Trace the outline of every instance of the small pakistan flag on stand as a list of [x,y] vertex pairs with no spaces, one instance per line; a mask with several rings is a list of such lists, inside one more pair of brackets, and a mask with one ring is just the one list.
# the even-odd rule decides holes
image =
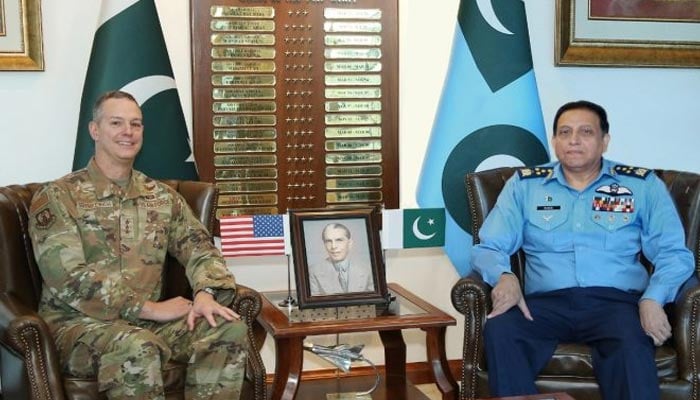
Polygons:
[[445,212],[444,208],[424,208],[422,209],[406,209],[384,210],[382,214],[382,244],[384,249],[417,248],[422,247],[440,247],[444,246],[445,240]]

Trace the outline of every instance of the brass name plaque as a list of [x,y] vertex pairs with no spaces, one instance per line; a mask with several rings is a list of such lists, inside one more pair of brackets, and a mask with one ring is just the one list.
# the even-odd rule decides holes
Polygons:
[[276,205],[278,202],[278,198],[277,194],[243,194],[239,195],[223,195],[218,197],[218,206],[240,206],[263,205]]
[[382,24],[379,22],[355,22],[333,21],[329,21],[324,23],[324,32],[339,33],[343,32],[352,33],[359,33],[363,32],[372,33],[380,33],[382,30]]
[[274,59],[276,53],[274,48],[260,47],[213,47],[211,53],[212,58],[217,59]]
[[326,179],[326,188],[331,190],[342,189],[381,189],[383,185],[383,180],[380,178],[343,178],[339,179]]
[[377,20],[381,19],[382,15],[382,9],[351,9],[329,8],[325,8],[324,11],[324,17],[327,19],[364,19]]
[[381,150],[382,147],[381,140],[352,140],[348,141],[338,140],[328,140],[325,144],[325,149],[328,151],[364,151]]
[[233,75],[213,74],[211,81],[212,85],[219,86],[274,86],[276,82],[275,75]]
[[250,192],[264,192],[277,191],[278,187],[277,182],[273,181],[255,181],[249,182],[217,182],[216,186],[219,190],[220,193]]
[[275,72],[276,68],[276,65],[274,61],[248,61],[244,60],[236,61],[228,61],[214,60],[211,64],[211,70],[214,72]]
[[213,17],[226,17],[249,18],[273,18],[275,15],[275,9],[272,7],[246,7],[224,6],[214,6],[210,8],[210,15]]
[[268,214],[278,214],[279,212],[278,207],[259,207],[237,208],[227,208],[217,207],[216,214],[217,219],[227,216],[251,215]]
[[271,152],[275,152],[277,148],[275,141],[241,141],[237,142],[214,142],[214,153],[230,153]]
[[215,178],[218,180],[240,180],[263,179],[267,178],[274,179],[278,177],[277,170],[276,168],[243,168],[239,169],[217,169],[215,172]]
[[373,86],[381,84],[381,75],[377,74],[371,75],[332,75],[328,74],[330,75],[325,75],[324,80],[326,86]]
[[356,192],[332,192],[326,194],[326,201],[329,203],[343,203],[366,202],[378,202],[382,200],[382,191],[358,191]]
[[249,31],[272,32],[275,30],[275,21],[267,20],[212,20],[209,28],[213,31]]
[[328,98],[381,98],[381,88],[325,88],[325,97]]
[[213,102],[213,111],[216,113],[238,113],[242,112],[259,113],[274,113],[276,110],[276,103],[273,101],[247,102]]
[[214,158],[214,166],[231,167],[247,166],[270,165],[277,165],[277,159],[276,155],[216,155]]
[[327,125],[356,125],[379,124],[381,123],[381,114],[325,114],[325,121]]
[[368,163],[380,163],[382,160],[382,153],[331,153],[325,155],[325,160],[327,164],[345,164]]
[[236,45],[236,46],[243,45],[260,45],[258,46],[268,45],[272,46],[276,43],[274,34],[251,34],[229,33],[215,33],[211,35],[211,43],[214,45],[227,45],[231,46]]
[[325,111],[330,112],[351,112],[374,111],[381,111],[381,101],[326,101],[325,104]]
[[276,115],[233,115],[231,116],[228,115],[224,116],[213,116],[213,125],[216,127],[245,126],[256,126],[267,125],[272,126],[276,125]]
[[379,46],[383,43],[380,35],[336,35],[330,34],[324,36],[324,44],[328,46]]
[[371,165],[367,166],[332,166],[326,167],[326,177],[336,177],[359,176],[381,176],[383,171],[382,166],[380,165]]
[[276,92],[274,88],[260,87],[244,88],[213,88],[212,95],[213,99],[274,99],[276,96]]
[[324,70],[327,72],[380,72],[382,69],[382,63],[378,61],[329,61],[324,63]]
[[381,137],[382,135],[381,127],[371,126],[364,127],[325,127],[325,138],[344,138],[367,137]]
[[247,139],[273,139],[277,137],[275,128],[261,128],[239,129],[224,129],[218,128],[213,130],[213,138],[216,140],[224,140]]
[[326,48],[324,51],[325,58],[330,59],[380,59],[382,55],[381,49],[377,48]]

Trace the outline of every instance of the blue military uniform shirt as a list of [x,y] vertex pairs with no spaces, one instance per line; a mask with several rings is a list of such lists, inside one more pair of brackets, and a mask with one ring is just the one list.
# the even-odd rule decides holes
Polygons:
[[[491,286],[495,286],[501,274],[511,271],[509,256],[522,247],[526,255],[525,293],[529,294],[573,287],[612,287],[625,291],[643,292],[642,298],[652,299],[663,305],[673,300],[679,288],[694,270],[693,254],[685,247],[685,235],[673,201],[664,184],[651,170],[625,166],[603,159],[600,175],[584,190],[579,192],[568,185],[558,162],[535,168],[522,168],[508,181],[479,233],[480,243],[472,250],[471,265]],[[650,277],[638,258],[641,251],[656,268]]]

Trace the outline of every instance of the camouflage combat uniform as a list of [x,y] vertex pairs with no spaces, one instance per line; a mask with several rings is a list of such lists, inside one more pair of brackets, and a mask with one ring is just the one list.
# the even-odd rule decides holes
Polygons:
[[226,322],[219,317],[218,328],[211,328],[204,318],[198,318],[194,332],[187,331],[186,317],[162,324],[137,318],[145,301],[158,301],[161,295],[163,264],[168,252],[185,266],[187,276],[195,292],[206,287],[217,288],[217,301],[225,305],[231,304],[235,290],[235,282],[206,230],[194,216],[182,197],[170,188],[136,171],[123,188],[106,178],[92,160],[87,168],[73,173],[45,186],[34,197],[31,208],[30,228],[35,254],[44,282],[39,312],[47,322],[55,338],[65,372],[78,377],[97,377],[100,388],[111,398],[163,399],[162,367],[169,358],[187,363],[186,396],[192,399],[234,399],[239,398],[246,360],[246,325],[241,321]]

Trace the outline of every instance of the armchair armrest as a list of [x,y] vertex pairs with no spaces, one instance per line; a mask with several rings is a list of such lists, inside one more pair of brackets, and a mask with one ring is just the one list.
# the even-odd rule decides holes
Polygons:
[[2,371],[10,371],[2,375],[2,390],[5,398],[41,398],[64,399],[64,392],[58,357],[53,339],[48,327],[38,314],[18,301],[10,294],[3,292],[0,296],[0,344],[3,348],[3,366]]
[[670,321],[672,328],[672,338],[676,352],[678,353],[679,367],[679,377],[689,382],[693,382],[700,374],[700,366],[694,361],[700,359],[700,282],[696,276],[692,276],[681,288],[672,307],[672,313],[670,313]]
[[266,399],[266,372],[262,358],[255,344],[254,326],[256,319],[262,308],[262,300],[260,294],[255,290],[243,285],[236,284],[236,295],[231,306],[234,311],[239,314],[247,326],[248,346],[248,359],[246,371],[246,377],[254,382],[255,399]]
[[461,379],[462,385],[462,398],[475,398],[476,394],[478,365],[482,357],[483,337],[483,328],[486,317],[491,306],[490,294],[491,288],[486,284],[478,273],[473,272],[469,275],[459,280],[453,287],[451,293],[451,301],[456,310],[464,315],[464,334],[462,375]]

